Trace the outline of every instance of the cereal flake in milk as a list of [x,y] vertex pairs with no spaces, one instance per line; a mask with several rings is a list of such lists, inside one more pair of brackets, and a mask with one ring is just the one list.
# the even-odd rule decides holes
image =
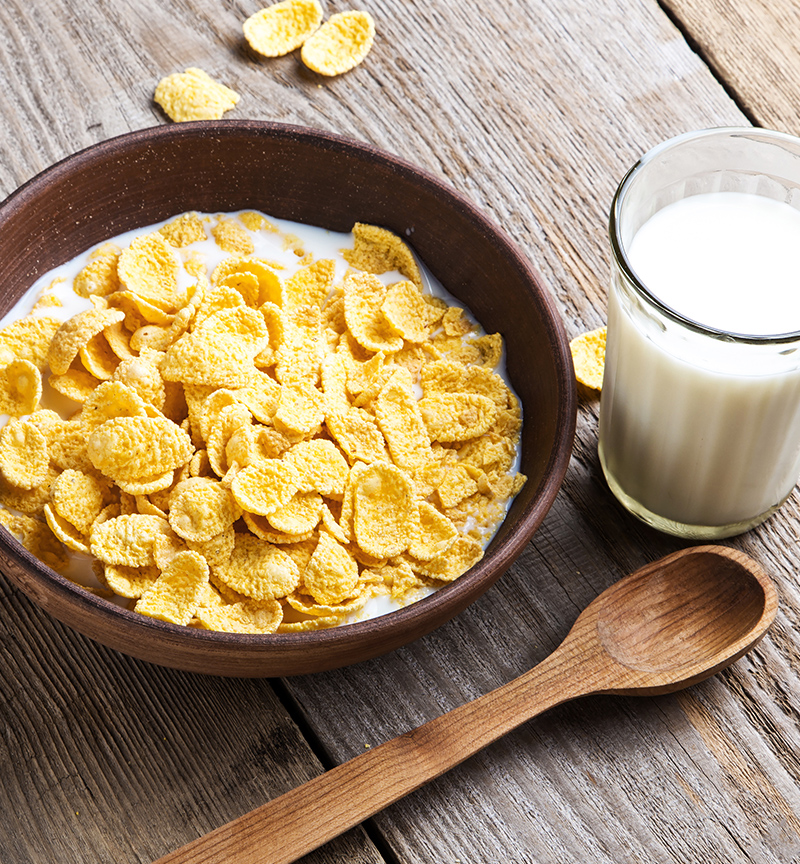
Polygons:
[[[72,553],[61,570],[72,579],[142,613],[193,626],[249,632],[298,632],[391,612],[449,582],[478,561],[525,479],[518,471],[521,406],[505,380],[500,336],[488,336],[394,236],[366,225],[344,235],[247,211],[235,214],[191,214],[121,235],[43,276],[0,324],[0,328],[23,316],[57,316],[86,337],[80,347],[59,331],[51,342],[47,411],[11,418],[0,434],[0,473],[13,456],[18,431],[55,444],[55,474],[39,492],[3,489],[4,523],[20,538],[43,521]],[[385,235],[400,250],[398,270],[362,273],[347,250]],[[176,386],[184,392],[188,414],[170,418]],[[309,352],[319,360],[321,375],[309,366]],[[14,504],[36,507],[14,515]],[[373,506],[378,495],[392,506]]]

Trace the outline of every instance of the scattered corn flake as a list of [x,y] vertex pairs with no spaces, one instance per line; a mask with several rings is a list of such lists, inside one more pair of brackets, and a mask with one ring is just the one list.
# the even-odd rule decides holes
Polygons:
[[95,335],[79,349],[79,357],[85,369],[94,377],[99,380],[107,380],[111,378],[119,363],[119,359],[112,350],[103,332]]
[[33,555],[46,565],[57,571],[62,571],[66,569],[68,564],[68,557],[63,545],[55,536],[45,521],[26,515],[3,513],[0,521],[15,538]]
[[364,60],[372,46],[375,34],[375,25],[371,15],[365,11],[348,11],[332,15],[315,33],[306,39],[302,46],[301,57],[306,66],[318,73],[327,76],[333,76],[342,74],[352,69]]
[[239,218],[248,230],[255,232],[263,230],[274,232],[278,230],[263,214],[253,211],[246,211],[239,214]]
[[73,551],[85,554],[89,554],[89,549],[87,538],[73,525],[54,511],[50,503],[45,503],[43,510],[45,519],[53,534],[60,541],[69,549]]
[[431,578],[444,582],[451,582],[463,574],[483,558],[483,546],[475,539],[461,534],[446,550],[427,562],[418,565],[418,571]]
[[42,395],[42,379],[41,374],[37,366],[29,360],[14,359],[0,370],[0,414],[6,414],[15,417],[32,414],[37,408]]
[[408,549],[410,555],[422,561],[428,561],[445,552],[458,536],[458,531],[449,519],[431,504],[422,500],[419,504],[419,526],[412,536]]
[[207,540],[199,541],[186,540],[186,544],[189,549],[202,555],[211,567],[217,566],[229,560],[234,548],[236,535],[232,525],[217,535]]
[[231,491],[238,504],[243,510],[253,514],[267,516],[288,503],[298,490],[301,482],[299,475],[292,465],[279,459],[268,459],[249,466],[236,474],[231,485]]
[[338,412],[346,412],[350,407],[347,384],[348,378],[347,369],[341,354],[337,353],[329,353],[323,360],[321,367],[321,380],[322,388],[325,399],[325,414],[329,415]]
[[62,324],[60,319],[49,317],[27,316],[11,323],[0,331],[0,364],[7,364],[15,359],[26,360],[33,363],[39,369],[43,371],[47,365],[47,359],[50,343]]
[[375,419],[370,413],[358,408],[352,408],[344,412],[335,412],[326,416],[327,427],[333,437],[352,463],[359,461],[367,463],[384,460],[387,456],[384,439]]
[[207,235],[203,222],[196,212],[187,212],[170,221],[159,229],[160,232],[173,247],[181,248],[206,239]]
[[211,277],[211,284],[215,286],[220,285],[232,275],[243,273],[254,275],[258,279],[259,289],[258,298],[255,305],[260,306],[267,302],[282,305],[282,287],[280,279],[274,271],[280,266],[275,263],[249,256],[233,255],[223,260],[215,269]]
[[23,490],[31,490],[43,484],[47,478],[50,458],[46,438],[42,431],[29,420],[11,419],[0,431],[0,472],[9,484]]
[[600,391],[602,387],[604,370],[607,327],[603,327],[584,333],[572,340],[570,346],[577,381],[590,389]]
[[241,594],[255,600],[265,600],[282,598],[294,591],[300,580],[299,570],[291,557],[277,547],[250,534],[237,534],[233,551],[228,561],[213,568],[215,576],[226,585]]
[[229,336],[234,337],[237,343],[245,347],[247,356],[251,358],[258,354],[267,343],[269,335],[263,315],[259,312],[246,306],[241,306],[234,308],[221,310],[208,318],[196,327],[195,334],[207,338],[211,333],[211,339],[220,336]]
[[283,284],[283,308],[302,306],[312,306],[321,307],[324,303],[333,286],[335,271],[335,262],[330,259],[322,259],[300,269]]
[[390,286],[381,307],[384,315],[394,329],[404,340],[415,343],[421,343],[428,339],[429,331],[425,300],[414,282],[407,280]]
[[441,323],[445,333],[449,336],[461,337],[466,335],[471,332],[474,328],[473,324],[465,313],[464,309],[456,306],[451,306],[444,312]]
[[209,577],[209,568],[203,557],[194,552],[186,551],[177,554],[155,582],[142,595],[135,607],[136,612],[161,620],[181,625],[189,624],[195,613]]
[[284,383],[281,387],[277,407],[272,421],[276,429],[281,432],[308,435],[318,428],[324,419],[324,400],[322,392],[312,384],[306,381],[300,380],[290,383]]
[[[422,291],[423,286],[421,274],[414,255],[409,247],[397,235],[382,227],[356,222],[353,228],[354,246],[352,250],[341,250],[344,257],[354,268],[379,275],[385,272],[397,271],[410,280]],[[439,298],[426,298],[428,302],[432,300],[442,302]],[[448,307],[445,302],[442,312]]]
[[189,66],[183,73],[174,73],[160,80],[155,90],[154,97],[155,102],[160,105],[170,119],[177,122],[220,119],[225,112],[233,108],[239,100],[239,95],[231,89],[217,82],[201,69]]
[[301,46],[311,34],[315,32],[321,23],[323,15],[321,5],[315,0],[282,0],[255,13],[245,20],[243,27],[244,36],[251,48],[259,54],[266,57],[278,57],[286,55]]
[[285,547],[291,546],[311,540],[315,533],[311,531],[298,535],[286,533],[273,529],[266,516],[255,514],[244,511],[242,515],[243,521],[253,535],[272,544],[276,544]]
[[277,600],[250,601],[233,603],[219,606],[199,606],[196,612],[196,618],[202,628],[215,631],[243,634],[269,634],[277,631],[283,617],[283,608]]
[[339,603],[353,596],[358,587],[359,577],[358,565],[346,548],[325,532],[322,532],[315,550],[303,574],[303,590],[312,596],[317,603],[327,605]]
[[289,622],[285,621],[281,623],[277,629],[276,633],[292,633],[309,632],[339,626],[342,622],[342,615],[318,617]]
[[167,349],[166,356],[160,370],[165,381],[174,381],[192,385],[234,388],[245,386],[254,367],[248,346],[231,334],[217,333],[212,329],[186,333]]
[[437,487],[437,493],[442,506],[446,510],[456,506],[479,490],[477,480],[472,473],[475,469],[469,466],[459,464],[447,469],[444,477]]
[[136,357],[121,361],[117,366],[111,378],[112,381],[118,381],[140,396],[142,400],[160,410],[164,408],[166,400],[166,388],[157,365],[143,352],[142,356]]
[[357,586],[358,593],[353,597],[334,604],[327,604],[317,603],[314,598],[306,593],[295,592],[285,598],[286,603],[297,613],[318,618],[336,616],[341,619],[363,608],[372,595],[370,591],[364,590],[359,586]]
[[155,516],[132,513],[94,522],[89,535],[91,553],[105,564],[139,567],[154,565],[154,543],[157,535],[170,533],[168,522]]
[[117,290],[119,286],[119,280],[117,272],[120,250],[113,244],[106,244],[92,254],[92,258],[76,277],[73,283],[74,292],[82,297],[98,296],[105,297]]
[[416,524],[417,509],[413,484],[406,474],[395,466],[388,463],[372,463],[358,475],[353,488],[353,522],[355,538],[363,551],[378,558],[396,556],[408,548]]
[[479,351],[479,357],[477,361],[483,366],[489,369],[493,369],[501,362],[503,351],[503,340],[501,334],[497,333],[483,335],[475,339],[471,342],[471,346]]
[[282,341],[277,351],[275,375],[278,381],[284,384],[299,381],[307,381],[315,385],[319,379],[323,344],[321,322],[321,312],[319,307],[307,306],[291,307],[285,311],[283,317],[284,328]]

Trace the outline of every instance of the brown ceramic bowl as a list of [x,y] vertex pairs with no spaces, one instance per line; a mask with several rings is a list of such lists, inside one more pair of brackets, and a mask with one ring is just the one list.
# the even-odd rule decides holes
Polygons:
[[6,312],[38,276],[107,238],[187,210],[220,211],[255,208],[277,217],[319,225],[334,231],[349,231],[356,220],[381,225],[409,239],[418,254],[451,293],[471,309],[488,332],[500,331],[506,339],[508,373],[524,409],[521,470],[530,477],[482,561],[455,582],[423,600],[385,616],[352,625],[310,633],[258,636],[228,634],[181,627],[132,613],[81,590],[34,558],[5,531],[0,531],[0,564],[4,573],[43,609],[83,634],[124,653],[169,667],[227,676],[272,676],[308,673],[341,666],[384,654],[425,634],[452,618],[491,586],[519,554],[552,505],[568,465],[575,429],[576,401],[570,352],[559,316],[538,274],[506,235],[470,203],[437,178],[375,148],[320,131],[263,122],[223,121],[163,126],[131,133],[90,147],[45,170],[0,204],[0,315]]

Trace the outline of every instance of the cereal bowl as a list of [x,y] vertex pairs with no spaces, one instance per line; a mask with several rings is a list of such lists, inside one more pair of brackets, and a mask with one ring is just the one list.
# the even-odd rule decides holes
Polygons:
[[80,588],[35,558],[6,531],[0,531],[0,562],[7,577],[44,610],[82,634],[129,655],[169,667],[211,674],[246,677],[304,674],[354,663],[383,654],[422,636],[454,617],[496,582],[522,550],[551,507],[566,472],[575,429],[576,399],[569,347],[557,311],[538,274],[502,230],[439,179],[373,147],[321,131],[262,122],[222,121],[190,123],[142,130],[95,145],[45,170],[0,204],[0,277],[3,287],[0,314],[5,314],[40,275],[115,235],[158,222],[185,211],[220,212],[253,209],[286,219],[347,233],[357,221],[382,226],[406,239],[434,276],[472,312],[487,332],[500,332],[505,340],[507,374],[522,404],[524,421],[520,449],[520,469],[528,478],[481,560],[462,576],[423,599],[381,616],[310,633],[238,634],[186,627],[138,614]]

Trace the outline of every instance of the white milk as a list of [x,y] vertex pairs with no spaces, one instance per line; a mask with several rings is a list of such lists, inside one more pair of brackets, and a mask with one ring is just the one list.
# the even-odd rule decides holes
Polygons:
[[[617,272],[608,310],[608,345],[600,421],[600,457],[613,490],[635,512],[693,526],[741,526],[768,515],[789,495],[800,473],[800,353],[797,342],[756,344],[717,339],[678,323],[640,300]],[[767,336],[800,330],[800,212],[786,204],[751,194],[723,192],[696,195],[665,206],[640,227],[626,253],[639,281],[666,306],[708,327],[741,334]]]

